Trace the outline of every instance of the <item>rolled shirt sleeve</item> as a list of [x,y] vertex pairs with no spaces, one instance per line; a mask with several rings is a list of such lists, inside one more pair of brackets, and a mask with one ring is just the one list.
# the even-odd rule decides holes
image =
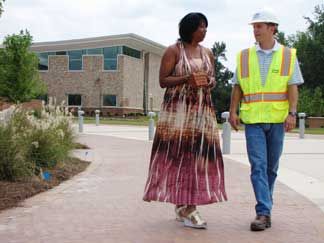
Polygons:
[[232,86],[240,84],[238,83],[237,72],[237,68],[236,68],[233,76],[230,83],[232,84]]
[[296,58],[294,70],[292,74],[291,78],[288,82],[288,85],[300,85],[304,83],[304,80],[300,70],[299,63],[297,59],[298,58]]

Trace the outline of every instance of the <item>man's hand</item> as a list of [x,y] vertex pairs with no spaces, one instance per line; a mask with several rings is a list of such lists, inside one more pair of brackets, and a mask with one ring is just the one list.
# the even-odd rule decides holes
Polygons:
[[238,131],[238,127],[240,124],[240,120],[237,114],[237,109],[241,99],[242,99],[243,95],[243,93],[239,85],[235,84],[232,90],[231,97],[230,111],[229,109],[230,114],[229,121],[232,127],[237,131]]
[[238,131],[238,128],[240,124],[240,120],[238,115],[236,113],[232,112],[230,112],[230,114],[229,121],[232,127],[235,131]]
[[284,126],[285,126],[285,130],[286,132],[290,131],[296,127],[296,117],[291,115],[288,115],[285,121]]

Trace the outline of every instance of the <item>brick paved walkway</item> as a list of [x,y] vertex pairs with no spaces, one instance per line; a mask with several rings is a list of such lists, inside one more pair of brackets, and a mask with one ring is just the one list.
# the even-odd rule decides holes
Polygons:
[[48,192],[43,193],[25,201],[23,206],[0,213],[0,243],[70,243],[152,243],[213,242],[228,243],[232,242],[269,243],[311,243],[324,242],[324,214],[312,203],[283,184],[277,183],[275,198],[275,206],[273,212],[273,227],[264,232],[249,232],[249,222],[254,216],[254,198],[249,179],[249,167],[227,159],[225,160],[227,192],[230,201],[201,207],[201,214],[208,222],[208,230],[196,230],[185,228],[178,222],[174,221],[173,206],[168,204],[142,202],[142,196],[148,168],[151,143],[144,141],[129,140],[106,136],[84,135],[79,140],[94,149],[87,153],[80,151],[80,157],[91,159],[93,162],[87,170],[73,179]]

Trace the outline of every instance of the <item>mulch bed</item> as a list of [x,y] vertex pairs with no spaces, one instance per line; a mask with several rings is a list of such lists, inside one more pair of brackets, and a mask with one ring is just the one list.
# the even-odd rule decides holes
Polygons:
[[0,111],[10,108],[11,105],[13,105],[12,103],[8,102],[5,98],[1,97],[0,98]]
[[75,149],[90,149],[90,147],[84,144],[79,143],[75,143],[74,148]]
[[41,192],[46,191],[58,185],[62,182],[85,170],[90,163],[91,162],[81,160],[77,158],[69,158],[69,159],[55,168],[48,171],[51,173],[51,179],[48,181],[43,180],[36,176],[28,181],[18,181],[16,182],[0,181],[0,211],[6,209],[13,207],[19,206],[19,203],[23,201],[23,200]]
[[[20,104],[23,109],[30,110],[40,110],[42,107],[42,101],[40,100],[34,99],[28,102],[26,102],[20,103]],[[11,106],[15,104],[13,102],[9,102],[6,98],[0,97],[0,111],[2,111],[11,107]]]

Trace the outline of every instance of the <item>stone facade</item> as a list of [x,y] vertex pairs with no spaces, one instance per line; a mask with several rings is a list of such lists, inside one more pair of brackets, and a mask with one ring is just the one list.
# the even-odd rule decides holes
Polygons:
[[[159,44],[133,34],[125,34],[127,35],[100,37],[88,39],[57,42],[37,43],[33,45],[32,50],[39,52],[67,51],[71,50],[91,48],[97,48],[122,45],[126,45],[141,52],[141,59],[122,54],[117,55],[117,70],[104,70],[103,59],[103,55],[83,55],[83,69],[77,71],[69,70],[69,56],[65,55],[54,55],[48,57],[48,71],[40,71],[41,78],[47,85],[48,91],[47,93],[48,97],[55,97],[58,104],[63,102],[68,103],[68,94],[75,94],[81,95],[81,102],[82,108],[86,113],[86,115],[93,115],[95,109],[101,110],[101,115],[121,115],[129,113],[145,113],[151,110],[158,111],[162,101],[164,90],[159,87],[159,68],[161,57],[165,48]],[[107,107],[103,106],[103,95],[116,95],[116,106],[112,107]]]

